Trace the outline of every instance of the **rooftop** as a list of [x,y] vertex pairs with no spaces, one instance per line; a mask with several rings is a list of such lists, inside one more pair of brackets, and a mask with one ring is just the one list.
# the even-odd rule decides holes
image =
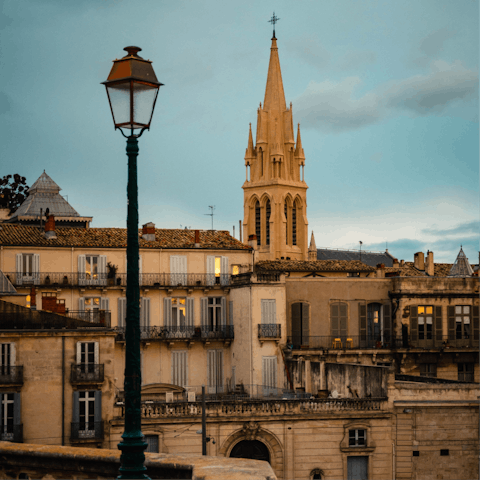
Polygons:
[[376,267],[376,265],[381,263],[388,267],[392,267],[394,258],[388,251],[384,252],[375,252],[355,250],[329,249],[327,248],[317,249],[317,260],[343,260],[352,261],[357,260],[372,267]]
[[271,261],[261,261],[256,264],[256,268],[261,271],[292,272],[334,272],[338,271],[349,272],[372,272],[376,270],[372,267],[367,265],[357,260],[318,260],[314,261],[292,260],[279,260]]

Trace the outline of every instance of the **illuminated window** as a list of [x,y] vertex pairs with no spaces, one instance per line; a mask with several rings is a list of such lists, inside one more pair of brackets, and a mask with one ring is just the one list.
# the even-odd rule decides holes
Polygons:
[[29,308],[31,307],[31,297],[32,296],[28,295],[26,297],[26,307]]
[[433,338],[433,306],[418,306],[418,336],[419,340],[429,340]]
[[239,273],[239,266],[237,265],[233,265],[232,268],[232,275],[238,275]]
[[85,269],[86,279],[97,279],[99,271],[98,266],[98,256],[94,256],[86,255],[85,258]]
[[185,326],[186,322],[186,298],[172,298],[172,326]]
[[470,338],[471,331],[470,324],[471,324],[470,319],[471,307],[467,305],[468,306],[458,306],[458,304],[455,308],[455,336],[457,340]]
[[215,257],[215,277],[220,277],[221,271],[221,257]]

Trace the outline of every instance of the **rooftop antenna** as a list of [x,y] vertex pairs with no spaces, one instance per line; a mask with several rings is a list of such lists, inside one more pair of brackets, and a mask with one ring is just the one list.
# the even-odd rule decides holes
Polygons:
[[361,260],[361,250],[363,243],[362,241],[359,241],[360,247],[360,262]]
[[211,209],[211,213],[207,214],[203,214],[206,215],[211,216],[212,227],[211,229],[213,232],[213,218],[214,214],[215,206],[210,206],[207,208]]
[[275,12],[273,12],[273,16],[271,18],[268,22],[273,24],[273,38],[277,38],[275,36],[275,24],[281,19],[275,16]]

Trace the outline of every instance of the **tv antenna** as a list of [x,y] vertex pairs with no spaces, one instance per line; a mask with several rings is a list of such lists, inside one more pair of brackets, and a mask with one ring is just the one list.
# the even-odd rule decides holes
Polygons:
[[212,227],[211,229],[213,232],[213,221],[215,206],[211,206],[207,207],[211,210],[211,213],[207,214],[203,214],[206,215],[211,216]]

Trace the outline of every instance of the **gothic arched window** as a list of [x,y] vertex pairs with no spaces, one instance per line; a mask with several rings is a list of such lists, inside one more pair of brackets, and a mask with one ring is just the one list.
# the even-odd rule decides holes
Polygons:
[[255,204],[255,231],[257,238],[257,244],[261,246],[261,213],[260,204],[258,200]]
[[292,212],[292,245],[297,245],[297,201],[295,201],[293,205]]
[[285,237],[286,241],[286,245],[288,245],[288,233],[289,229],[288,218],[288,205],[286,201],[285,200],[284,207],[284,211],[286,222],[285,227],[286,225],[286,233],[285,231],[286,236]]
[[271,207],[270,200],[267,200],[266,203],[266,245],[270,245],[270,225]]

